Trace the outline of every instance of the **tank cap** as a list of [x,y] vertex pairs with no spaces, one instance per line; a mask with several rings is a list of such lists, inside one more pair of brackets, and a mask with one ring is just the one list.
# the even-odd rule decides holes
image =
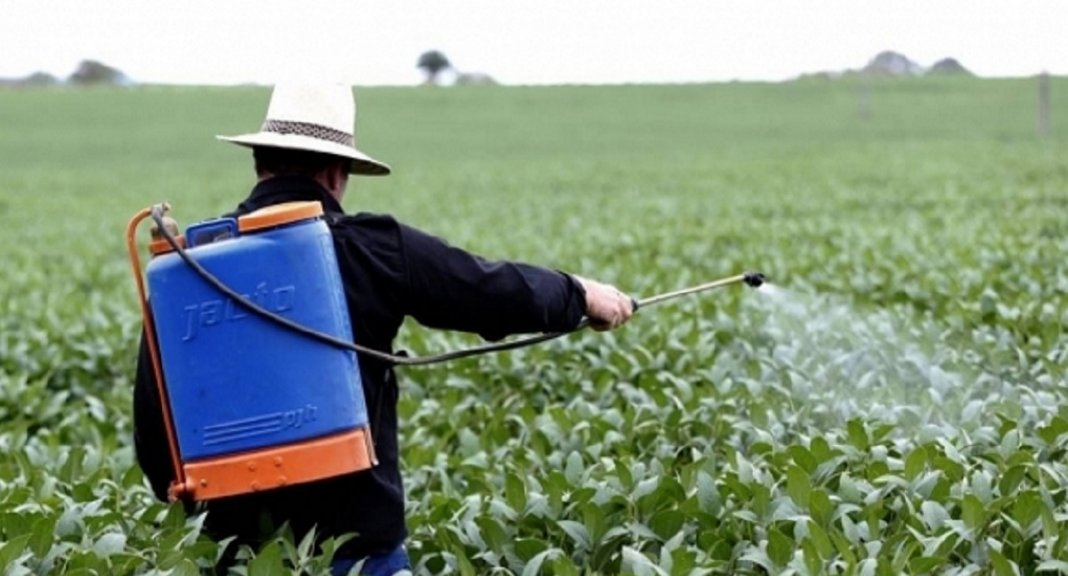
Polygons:
[[279,226],[303,220],[321,217],[324,213],[320,202],[312,201],[295,201],[269,206],[239,217],[238,222],[239,231],[243,233]]

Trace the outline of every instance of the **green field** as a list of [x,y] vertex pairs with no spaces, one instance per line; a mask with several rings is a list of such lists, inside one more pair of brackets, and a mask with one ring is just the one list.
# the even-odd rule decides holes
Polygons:
[[[1068,141],[1068,79],[1053,79],[1053,137],[1037,138],[1035,80],[924,79],[874,82],[867,116],[861,112],[863,87],[849,79],[771,84],[512,88],[371,88],[358,90],[360,147],[394,166],[391,178],[354,180],[345,199],[346,210],[386,212],[485,256],[529,261],[609,281],[639,298],[756,268],[769,274],[777,288],[761,293],[737,287],[641,311],[624,329],[608,334],[585,333],[536,348],[401,372],[402,455],[409,501],[410,553],[419,573],[578,574],[844,574],[1068,572]],[[265,88],[142,88],[0,91],[0,563],[8,573],[193,574],[213,564],[222,547],[199,534],[200,519],[153,500],[133,460],[130,403],[139,316],[122,237],[126,219],[145,205],[168,199],[183,225],[232,209],[254,180],[249,152],[212,138],[258,129],[270,93]],[[276,543],[244,553],[249,575],[321,570],[327,559],[281,535]],[[418,354],[475,344],[472,336],[429,332],[412,325],[397,344]]]

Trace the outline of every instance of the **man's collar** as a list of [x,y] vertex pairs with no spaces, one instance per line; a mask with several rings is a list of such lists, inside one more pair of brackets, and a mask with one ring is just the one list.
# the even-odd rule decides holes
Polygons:
[[238,213],[248,213],[267,206],[292,201],[320,201],[325,213],[344,213],[341,205],[326,189],[313,179],[301,176],[286,176],[272,177],[258,182],[246,200],[241,203],[238,209]]

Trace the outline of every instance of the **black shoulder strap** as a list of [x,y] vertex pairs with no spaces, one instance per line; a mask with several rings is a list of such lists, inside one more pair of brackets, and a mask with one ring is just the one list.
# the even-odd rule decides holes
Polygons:
[[345,213],[330,211],[324,211],[324,219],[327,223],[327,224],[332,226],[337,224],[341,219],[345,217]]

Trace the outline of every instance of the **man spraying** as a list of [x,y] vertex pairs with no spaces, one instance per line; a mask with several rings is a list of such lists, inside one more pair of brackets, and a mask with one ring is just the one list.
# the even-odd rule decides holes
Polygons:
[[[388,175],[390,167],[359,150],[355,144],[356,106],[349,86],[279,85],[273,91],[266,118],[259,132],[220,139],[252,148],[258,182],[232,215],[237,217],[268,206],[295,201],[320,202],[327,216],[354,333],[366,347],[389,352],[404,318],[409,316],[427,327],[476,333],[491,341],[519,333],[571,331],[587,316],[594,329],[607,330],[623,325],[633,312],[631,299],[611,286],[553,270],[516,262],[490,262],[384,215],[364,214],[344,215],[341,204],[350,175]],[[378,465],[366,471],[255,493],[212,500],[207,505],[206,532],[217,538],[236,536],[241,543],[256,545],[287,521],[298,538],[314,527],[321,538],[350,533],[358,534],[337,553],[334,569],[339,574],[361,560],[365,575],[392,574],[410,568],[404,545],[407,534],[397,440],[397,380],[391,365],[366,356],[360,360],[360,373],[371,420]],[[142,344],[134,397],[135,443],[139,462],[158,497],[164,500],[173,477],[158,393],[146,347]]]

